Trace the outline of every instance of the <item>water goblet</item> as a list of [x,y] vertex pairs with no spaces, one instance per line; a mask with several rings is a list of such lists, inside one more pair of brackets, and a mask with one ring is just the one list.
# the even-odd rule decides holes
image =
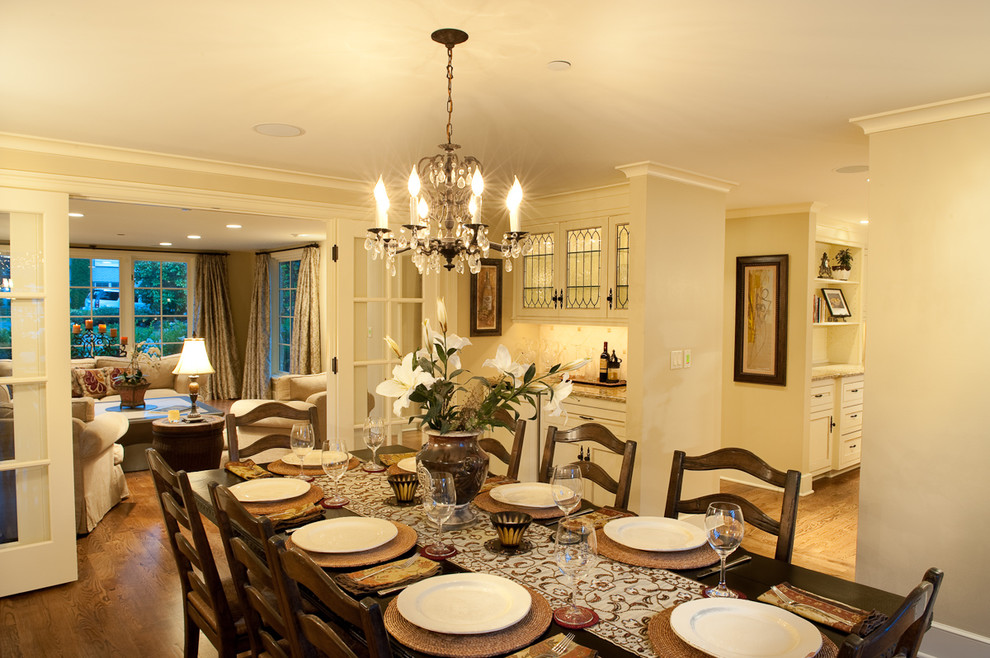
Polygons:
[[366,446],[373,451],[371,460],[363,465],[362,469],[367,472],[374,473],[379,473],[386,470],[385,467],[377,463],[377,450],[381,447],[384,442],[385,436],[385,430],[384,421],[379,418],[368,418],[365,423],[363,436]]
[[422,555],[433,560],[444,560],[457,554],[456,549],[451,545],[444,544],[442,540],[443,523],[452,516],[456,502],[456,494],[454,478],[451,473],[441,471],[432,473],[427,472],[427,478],[428,488],[424,489],[422,496],[424,509],[429,519],[438,525],[435,541],[422,549]]
[[290,433],[290,446],[300,463],[298,479],[310,481],[313,479],[304,475],[304,464],[306,456],[315,448],[315,442],[313,428],[309,423],[296,423],[292,425]]
[[582,628],[592,625],[598,621],[598,616],[592,609],[577,605],[578,584],[583,580],[587,579],[598,560],[597,549],[597,541],[594,524],[586,519],[563,519],[558,525],[556,533],[554,558],[558,569],[569,583],[571,592],[569,605],[554,610],[553,617],[556,622],[566,628]]
[[333,482],[332,495],[321,503],[324,508],[339,508],[346,505],[351,501],[339,494],[339,481],[348,469],[350,462],[350,456],[344,447],[342,441],[338,438],[332,438],[323,442],[321,453],[321,465],[325,473]]
[[738,504],[724,502],[714,502],[709,505],[705,519],[705,526],[709,544],[720,557],[720,580],[716,587],[706,588],[702,594],[707,597],[739,598],[739,594],[725,585],[725,572],[726,558],[741,544],[744,534],[745,527],[742,510]]
[[559,509],[567,516],[579,508],[582,500],[584,485],[580,464],[572,463],[555,467],[551,479],[551,489],[554,501]]

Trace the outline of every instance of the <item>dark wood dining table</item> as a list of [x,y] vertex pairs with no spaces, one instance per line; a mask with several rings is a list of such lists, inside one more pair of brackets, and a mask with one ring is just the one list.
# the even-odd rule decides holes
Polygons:
[[[866,610],[875,610],[887,614],[893,613],[903,600],[901,596],[763,556],[751,554],[751,560],[731,569],[727,575],[727,585],[743,593],[749,600],[755,600],[772,586],[786,581],[796,587]],[[229,486],[239,483],[242,479],[223,469],[214,469],[189,473],[191,484],[200,510],[204,516],[215,522],[215,515],[209,495],[209,485],[213,482]],[[602,658],[625,658],[639,655],[585,630],[575,631],[577,643],[597,651]],[[837,644],[841,644],[845,634],[823,625],[815,623],[818,629]],[[395,655],[413,658],[425,658],[425,655],[394,642]],[[345,508],[324,511],[324,518],[352,516],[354,512]],[[442,573],[460,573],[466,570],[450,562],[443,562]],[[378,452],[387,454],[409,452],[409,448],[398,446],[385,446]],[[549,637],[566,631],[553,622],[543,637]],[[697,580],[705,584],[716,584],[719,576],[715,573]],[[398,593],[384,597],[377,597],[383,610]],[[370,459],[371,452],[358,450],[352,453],[362,459]],[[689,578],[702,569],[672,572]],[[729,561],[747,553],[741,549],[732,554]]]

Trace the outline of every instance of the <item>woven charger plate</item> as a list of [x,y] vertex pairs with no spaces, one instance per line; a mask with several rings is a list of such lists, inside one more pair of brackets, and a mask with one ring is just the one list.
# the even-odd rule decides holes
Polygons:
[[476,496],[473,502],[476,506],[485,511],[492,513],[507,511],[520,512],[524,512],[531,515],[535,519],[547,519],[556,518],[564,516],[563,512],[557,507],[549,508],[537,508],[507,505],[494,500],[491,496],[488,490]]
[[[389,521],[397,527],[398,533],[396,537],[382,545],[373,549],[356,553],[318,553],[305,551],[317,565],[327,568],[350,568],[368,566],[393,559],[400,556],[415,546],[417,539],[417,532],[409,526],[399,522]],[[286,548],[294,546],[291,537],[286,542]]]
[[532,599],[531,609],[522,620],[506,629],[489,633],[468,635],[443,634],[423,629],[406,620],[398,611],[396,599],[389,603],[384,615],[385,627],[399,642],[408,647],[431,655],[453,658],[482,658],[505,654],[531,644],[544,634],[552,621],[552,610],[548,602],[533,590],[526,588]]
[[[693,647],[685,642],[675,633],[670,624],[670,618],[674,607],[660,611],[650,619],[647,626],[647,635],[656,655],[666,658],[712,658],[709,654]],[[838,649],[834,642],[822,634],[822,647],[814,658],[836,658]]]
[[599,554],[620,562],[636,566],[669,569],[687,569],[702,568],[716,563],[720,560],[714,550],[707,543],[699,548],[683,551],[661,552],[644,551],[631,548],[618,543],[609,538],[600,528],[596,533],[598,542],[598,550]]
[[256,516],[266,515],[307,504],[317,503],[325,497],[323,489],[316,484],[312,484],[308,492],[294,498],[279,501],[252,503],[244,503],[244,507],[252,514]]
[[[275,474],[291,476],[299,474],[299,466],[295,465],[289,464],[281,460],[277,460],[266,466],[267,470]],[[322,466],[304,466],[303,471],[304,475],[317,476],[325,476]],[[355,457],[351,457],[347,470],[354,470],[361,462]]]

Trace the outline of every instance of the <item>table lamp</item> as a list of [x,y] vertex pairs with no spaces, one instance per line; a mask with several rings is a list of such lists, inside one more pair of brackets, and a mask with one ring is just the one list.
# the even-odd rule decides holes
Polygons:
[[210,362],[206,351],[204,338],[185,338],[179,361],[172,374],[189,376],[189,383],[188,387],[191,404],[190,413],[185,417],[185,422],[201,422],[205,419],[197,410],[196,403],[199,389],[198,376],[202,374],[211,374],[215,372]]

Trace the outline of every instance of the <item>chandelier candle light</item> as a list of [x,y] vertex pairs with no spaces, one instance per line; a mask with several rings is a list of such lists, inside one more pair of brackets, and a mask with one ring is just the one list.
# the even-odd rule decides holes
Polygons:
[[395,258],[397,254],[412,250],[412,260],[420,273],[439,272],[441,267],[461,273],[466,265],[473,274],[481,271],[481,258],[487,257],[491,249],[502,252],[506,272],[512,270],[512,260],[529,251],[531,245],[523,239],[527,232],[519,231],[519,208],[524,193],[516,177],[507,196],[510,230],[504,233],[501,243],[489,241],[488,226],[480,221],[484,183],[481,163],[472,156],[458,157],[456,151],[461,146],[452,142],[452,85],[453,75],[452,52],[455,45],[465,42],[469,37],[464,31],[449,28],[433,31],[432,39],[446,47],[448,52],[447,75],[447,108],[446,143],[438,146],[443,152],[422,158],[412,169],[408,180],[409,206],[408,224],[404,224],[397,237],[388,226],[388,213],[390,204],[384,182],[380,175],[374,190],[376,205],[376,226],[368,230],[365,248],[371,252],[373,260],[381,257],[392,275],[396,274]]

